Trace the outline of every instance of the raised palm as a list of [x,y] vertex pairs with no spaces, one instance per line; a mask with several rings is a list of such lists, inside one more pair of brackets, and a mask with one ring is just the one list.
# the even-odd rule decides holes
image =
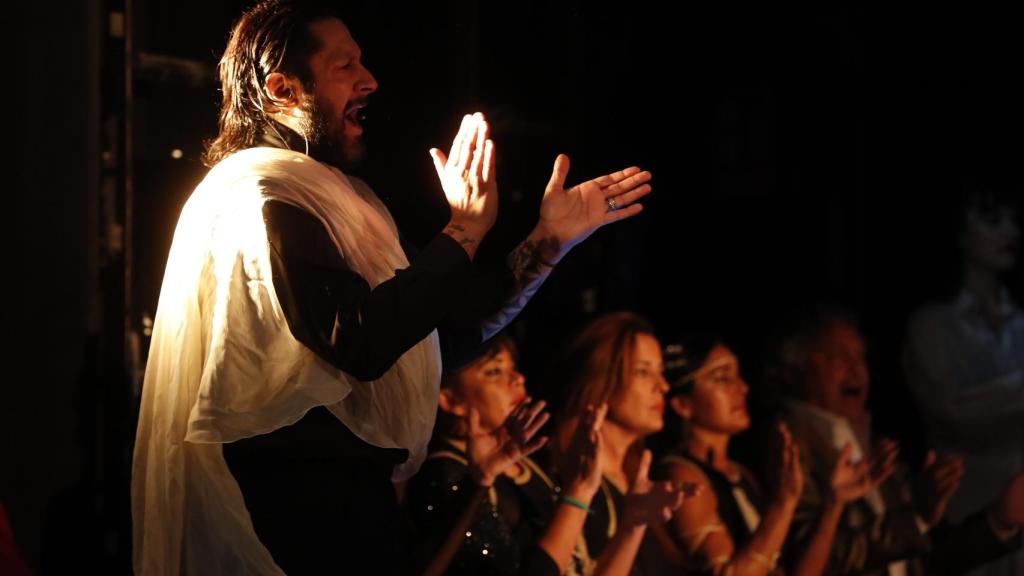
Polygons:
[[489,125],[481,113],[465,116],[448,155],[436,148],[429,149],[439,179],[452,212],[453,220],[469,222],[489,230],[497,217],[498,197],[495,169],[496,165],[493,142],[490,138]]
[[883,441],[871,458],[863,458],[855,463],[851,462],[851,457],[853,450],[852,444],[847,443],[837,460],[833,468],[830,485],[832,496],[841,503],[845,503],[860,499],[876,488],[893,473],[895,457],[898,451],[896,444],[890,441]]
[[588,405],[584,416],[580,419],[563,456],[562,467],[564,471],[564,484],[571,491],[577,491],[583,497],[593,496],[600,487],[602,464],[602,434],[601,430],[608,408],[607,404],[602,404],[596,407]]
[[786,423],[779,423],[777,429],[780,444],[778,458],[778,481],[779,497],[795,503],[803,492],[804,482],[803,472],[801,466],[799,449]]
[[521,403],[508,417],[503,425],[490,432],[481,429],[478,410],[470,408],[468,416],[467,455],[472,468],[484,485],[491,485],[497,477],[522,458],[531,454],[543,446],[548,439],[544,436],[533,438],[551,416],[543,410],[546,405],[543,400],[532,404],[528,400]]
[[629,493],[626,498],[626,504],[623,516],[623,526],[628,527],[664,522],[670,519],[674,511],[680,507],[686,496],[683,486],[677,486],[669,482],[652,482],[648,475],[652,458],[650,450],[644,450]]
[[[583,240],[599,227],[638,214],[643,208],[635,201],[652,191],[648,183],[651,178],[651,173],[632,167],[596,178],[568,188],[564,187],[570,164],[568,156],[561,154],[556,158],[551,178],[545,190],[540,211],[540,225],[552,232],[565,251]],[[610,198],[616,207],[613,211],[609,203]]]

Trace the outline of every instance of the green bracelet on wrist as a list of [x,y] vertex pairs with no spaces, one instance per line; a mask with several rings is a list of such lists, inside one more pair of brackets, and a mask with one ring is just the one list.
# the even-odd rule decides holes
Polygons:
[[570,505],[580,509],[584,511],[589,515],[593,515],[594,511],[585,503],[575,498],[565,495],[561,496],[562,501]]

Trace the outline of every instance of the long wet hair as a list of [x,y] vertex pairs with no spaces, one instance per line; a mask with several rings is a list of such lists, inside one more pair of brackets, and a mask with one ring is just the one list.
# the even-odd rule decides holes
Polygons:
[[219,132],[216,138],[208,142],[203,160],[206,165],[212,166],[233,153],[257,145],[268,120],[266,111],[270,98],[265,89],[266,78],[275,71],[298,78],[308,92],[313,89],[313,76],[308,64],[310,57],[321,49],[320,43],[310,30],[310,24],[333,18],[341,19],[337,10],[316,1],[290,0],[264,0],[246,11],[236,23],[227,46],[219,64],[222,98],[219,120]]

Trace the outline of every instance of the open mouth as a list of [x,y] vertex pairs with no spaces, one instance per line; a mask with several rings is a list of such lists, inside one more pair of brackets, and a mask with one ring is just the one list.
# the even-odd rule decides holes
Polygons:
[[851,398],[860,398],[864,389],[854,386],[846,386],[841,389],[841,393],[844,397]]
[[365,110],[365,103],[354,103],[347,106],[344,117],[346,125],[361,133],[363,129],[363,123],[365,120],[366,115]]

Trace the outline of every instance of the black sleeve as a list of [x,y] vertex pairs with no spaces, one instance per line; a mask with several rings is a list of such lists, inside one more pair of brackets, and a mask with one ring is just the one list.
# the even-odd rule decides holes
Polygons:
[[546,576],[558,576],[559,572],[557,563],[542,549],[538,545],[533,545],[526,550],[523,554],[519,572],[523,576],[531,576],[535,575]]
[[[396,275],[371,290],[367,281],[347,266],[319,220],[303,210],[283,202],[268,201],[263,208],[269,242],[274,287],[290,329],[297,339],[326,361],[361,380],[375,380],[384,374],[402,354],[437,328],[464,296],[472,277],[472,263],[462,247],[449,236],[440,233],[411,262],[408,268],[396,271]],[[459,337],[473,342],[472,332],[463,318],[458,324],[471,335]]]
[[407,493],[406,504],[417,537],[413,553],[413,563],[418,573],[435,559],[444,542],[451,534],[463,513],[470,511],[473,517],[467,534],[447,566],[445,573],[464,574],[491,573],[484,570],[490,559],[468,551],[467,545],[485,534],[508,532],[503,518],[482,511],[482,500],[486,495],[471,481],[464,464],[446,457],[429,458],[410,482]]
[[406,501],[411,520],[421,536],[421,541],[432,540],[439,542],[447,535],[448,529],[467,505],[476,505],[478,503],[466,500],[466,495],[472,493],[474,487],[467,473],[467,466],[448,457],[428,458],[409,484]]
[[933,548],[927,559],[927,574],[944,575],[964,574],[981,565],[1019,549],[1021,545],[1021,533],[1006,541],[1000,541],[993,532],[986,517],[986,510],[981,510],[964,519],[960,524],[954,525],[942,523],[931,532]]
[[481,355],[485,346],[483,338],[483,320],[496,314],[502,307],[510,283],[514,282],[511,278],[511,273],[502,262],[491,262],[483,261],[479,253],[473,264],[473,272],[457,305],[452,308],[439,327],[439,333],[445,370],[456,370]]

